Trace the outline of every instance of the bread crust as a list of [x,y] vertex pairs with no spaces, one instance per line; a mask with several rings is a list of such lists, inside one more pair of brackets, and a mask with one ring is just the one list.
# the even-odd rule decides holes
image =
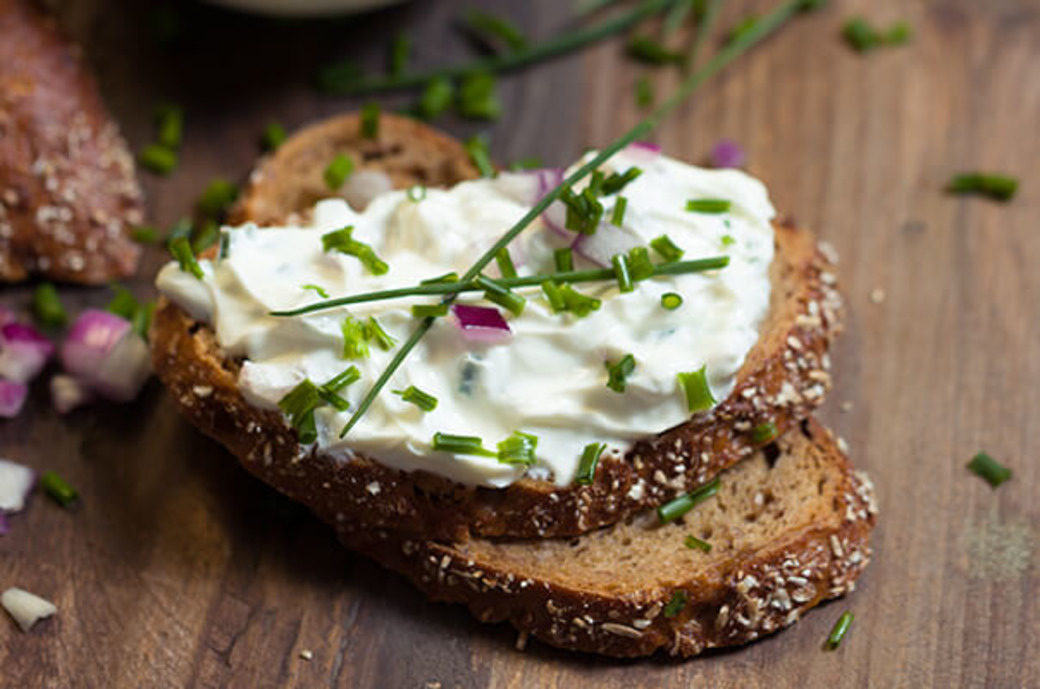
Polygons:
[[143,221],[142,195],[135,177],[133,160],[101,100],[95,80],[82,63],[78,47],[70,43],[49,16],[30,0],[0,0],[0,282],[17,282],[36,274],[62,281],[95,285],[134,274],[141,250],[129,238],[130,227]]

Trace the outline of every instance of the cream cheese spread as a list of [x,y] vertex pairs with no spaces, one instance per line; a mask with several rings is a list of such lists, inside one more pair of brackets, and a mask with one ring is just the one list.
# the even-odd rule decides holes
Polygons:
[[[644,172],[620,192],[628,200],[622,228],[604,226],[575,253],[575,268],[596,266],[581,254],[618,253],[666,235],[692,259],[728,255],[731,263],[722,270],[647,279],[623,295],[614,281],[577,284],[579,292],[602,299],[602,307],[581,319],[570,313],[554,314],[538,287],[519,290],[528,300],[520,317],[503,311],[513,335],[502,342],[470,342],[450,315],[439,319],[347,437],[338,437],[351,414],[326,405],[316,411],[319,450],[348,461],[356,452],[403,471],[422,470],[470,485],[505,487],[526,474],[565,485],[574,480],[584,446],[594,442],[622,452],[632,442],[686,421],[690,414],[676,375],[705,367],[714,399],[722,400],[732,391],[739,368],[756,341],[770,303],[770,267],[774,251],[773,210],[764,185],[740,171],[702,169],[631,147],[612,157],[603,172],[641,168]],[[291,317],[273,317],[268,312],[296,308],[320,300],[312,285],[334,297],[410,285],[455,270],[459,275],[532,207],[542,190],[536,173],[503,173],[495,178],[463,182],[448,190],[393,191],[377,196],[362,212],[337,199],[320,201],[305,227],[258,228],[252,225],[226,229],[224,259],[200,262],[205,276],[200,280],[171,262],[157,276],[160,291],[195,317],[212,325],[220,345],[232,355],[245,357],[238,384],[249,403],[270,410],[304,378],[321,385],[354,363],[362,377],[340,393],[354,409],[394,354],[372,345],[369,358],[345,361],[341,325],[348,314],[363,319],[374,315],[385,331],[401,343],[417,324],[411,305],[437,302],[429,297],[376,301]],[[455,455],[431,449],[435,432],[481,437],[488,449],[517,430],[538,436],[535,466],[505,465],[493,457]],[[520,275],[554,272],[552,250],[573,244],[576,236],[551,222],[552,213],[528,227],[509,248]],[[352,225],[354,238],[371,246],[390,267],[384,275],[371,275],[355,256],[323,251],[322,234]],[[615,362],[632,353],[636,363],[622,394],[608,388],[605,362]],[[428,413],[391,392],[413,385],[438,399],[437,407]],[[732,203],[727,213],[688,212],[689,199],[725,199]],[[673,311],[662,307],[661,296],[670,292],[681,294],[684,303]],[[605,224],[610,220],[617,195],[603,198]],[[458,303],[491,305],[477,293],[468,293]],[[485,274],[498,277],[494,262]]]

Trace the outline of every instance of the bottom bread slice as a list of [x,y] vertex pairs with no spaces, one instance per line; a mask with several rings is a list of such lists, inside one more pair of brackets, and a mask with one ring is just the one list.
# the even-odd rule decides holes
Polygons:
[[[869,536],[877,514],[872,485],[864,473],[854,472],[829,431],[811,419],[722,475],[718,493],[675,521],[661,526],[654,510],[623,523],[576,538],[502,541],[475,538],[464,543],[443,543],[395,537],[393,533],[344,522],[337,525],[341,541],[406,576],[434,600],[465,604],[483,622],[511,622],[526,640],[528,633],[552,646],[622,657],[648,655],[661,650],[677,656],[690,657],[707,649],[744,644],[787,626],[821,601],[848,593],[870,560]],[[709,553],[686,544],[689,535],[712,545]]]

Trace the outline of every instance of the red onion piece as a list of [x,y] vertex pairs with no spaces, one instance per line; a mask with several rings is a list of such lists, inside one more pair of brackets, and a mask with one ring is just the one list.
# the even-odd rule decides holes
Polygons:
[[150,359],[147,345],[131,328],[130,323],[124,319],[107,312],[91,309],[83,312],[73,325],[61,349],[61,359],[65,370],[105,397],[117,401],[129,401],[134,399],[150,373]]
[[43,369],[54,350],[53,344],[32,326],[15,322],[9,322],[0,327],[0,377],[19,383],[28,383]]
[[8,460],[0,459],[0,516],[4,513],[15,513],[24,509],[27,500],[34,487],[36,480],[35,472],[30,468]]
[[724,139],[718,142],[713,148],[711,154],[711,161],[713,166],[717,168],[742,168],[746,163],[746,153],[740,145],[731,140]]
[[68,413],[74,409],[92,401],[94,396],[90,388],[77,378],[68,375],[56,374],[50,380],[50,389],[52,404],[56,411],[63,415]]
[[494,308],[456,304],[452,308],[458,327],[467,341],[492,343],[501,343],[508,340],[511,336],[511,329],[499,311]]
[[24,405],[28,394],[28,386],[23,383],[7,380],[0,379],[0,418],[15,418],[20,412]]
[[645,161],[650,161],[660,156],[662,150],[660,145],[649,142],[637,141],[626,147],[626,152],[634,158]]

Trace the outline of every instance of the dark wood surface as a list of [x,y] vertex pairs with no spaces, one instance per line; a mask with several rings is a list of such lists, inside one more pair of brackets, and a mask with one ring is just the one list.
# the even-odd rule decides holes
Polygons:
[[[873,563],[853,596],[811,613],[790,630],[741,650],[679,663],[663,660],[622,662],[564,653],[533,643],[519,654],[510,628],[478,625],[462,609],[426,603],[406,582],[339,548],[329,530],[246,475],[220,448],[191,431],[154,381],[134,405],[93,407],[61,420],[50,410],[44,382],[35,385],[29,410],[17,421],[0,423],[0,456],[64,474],[84,495],[77,510],[65,511],[38,497],[0,541],[0,589],[16,584],[52,599],[61,612],[28,635],[0,618],[0,685],[7,687],[424,687],[542,686],[887,687],[1040,687],[1040,269],[1040,3],[1036,0],[847,0],[799,22],[708,85],[658,132],[671,155],[699,161],[721,136],[742,141],[778,205],[837,246],[849,309],[848,331],[834,352],[836,388],[820,416],[848,440],[851,457],[875,477],[882,507]],[[152,218],[165,226],[184,213],[211,176],[243,177],[255,156],[258,133],[270,117],[294,126],[359,105],[356,101],[317,97],[307,83],[315,65],[341,54],[377,66],[389,39],[402,25],[415,35],[419,60],[440,63],[467,52],[449,22],[467,2],[416,2],[378,15],[316,24],[256,20],[189,5],[187,41],[173,54],[155,50],[144,29],[145,3],[75,0],[62,11],[99,72],[106,98],[135,148],[150,139],[152,104],[170,98],[188,106],[183,166],[170,180],[146,179]],[[500,161],[537,154],[555,165],[569,162],[587,145],[603,144],[637,120],[632,84],[640,73],[614,43],[508,78],[502,85],[507,115],[489,130]],[[837,38],[843,20],[857,11],[882,24],[906,17],[916,32],[909,46],[858,57]],[[1010,205],[950,197],[940,191],[952,173],[978,167],[1020,176],[1021,194]],[[570,2],[485,3],[543,34],[567,19]],[[1015,478],[996,491],[966,471],[966,461],[982,447],[1015,470]],[[857,616],[839,652],[820,650],[828,630],[846,608]],[[104,303],[105,290],[69,290],[69,305]],[[145,263],[135,288],[144,296],[161,257],[157,250]],[[726,21],[769,4],[733,0]],[[4,303],[26,304],[28,288],[2,288]],[[440,124],[459,135],[486,128],[449,119]],[[659,73],[659,93],[676,84],[675,74]],[[384,98],[386,108],[408,100]]]

